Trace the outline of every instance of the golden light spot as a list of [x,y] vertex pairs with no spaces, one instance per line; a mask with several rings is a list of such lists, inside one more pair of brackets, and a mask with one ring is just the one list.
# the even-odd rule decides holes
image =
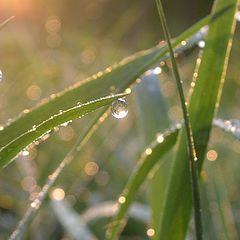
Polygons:
[[209,150],[207,153],[207,160],[211,161],[215,161],[217,159],[218,155],[216,151],[214,150]]
[[61,21],[59,17],[57,16],[51,16],[46,20],[45,27],[46,31],[50,34],[55,34],[59,32],[61,28]]
[[58,188],[54,189],[51,193],[51,198],[55,200],[60,201],[64,199],[65,198],[65,194],[64,190],[60,188]]
[[85,50],[81,53],[80,57],[81,59],[81,61],[85,64],[89,64],[93,63],[94,59],[95,61],[96,55],[94,49],[90,48],[89,48]]
[[126,199],[124,196],[120,196],[118,199],[118,202],[121,204],[125,203]]
[[85,165],[84,169],[85,173],[90,176],[93,176],[97,174],[99,170],[99,165],[98,167],[97,163],[93,162],[89,162]]
[[27,97],[31,100],[37,100],[41,97],[42,91],[40,87],[38,85],[34,84],[30,86],[29,86],[26,92]]
[[22,179],[24,180],[21,181],[21,185],[24,190],[27,191],[31,191],[36,186],[36,182],[34,178],[30,176],[28,176]]
[[98,185],[103,186],[107,185],[108,181],[109,183],[110,178],[108,173],[104,171],[100,171],[97,175],[95,180]]
[[63,128],[60,128],[58,132],[60,139],[64,141],[68,141],[72,140],[72,139],[74,136],[74,131],[72,127],[68,126],[67,126]]
[[155,234],[155,230],[151,228],[149,228],[146,233],[148,235],[146,236],[153,237]]
[[147,155],[151,155],[152,153],[152,149],[151,148],[147,148],[145,151],[146,156]]

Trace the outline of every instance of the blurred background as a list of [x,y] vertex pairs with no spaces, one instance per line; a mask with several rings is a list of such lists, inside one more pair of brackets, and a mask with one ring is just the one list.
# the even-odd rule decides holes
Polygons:
[[[0,23],[12,15],[16,17],[0,32],[0,68],[2,75],[0,82],[0,126],[10,122],[22,112],[27,111],[47,97],[73,84],[137,51],[153,47],[163,39],[161,28],[154,1],[135,0],[127,1],[94,0],[90,1],[56,0],[49,1],[43,0],[0,0]],[[74,213],[81,215],[88,209],[106,201],[116,201],[127,181],[141,153],[145,147],[138,122],[139,116],[136,100],[131,95],[128,99],[129,105],[129,113],[127,117],[119,121],[111,117],[101,126],[83,150],[65,170],[57,182],[48,199],[41,208],[39,213],[31,225],[26,235],[26,239],[72,239],[52,202],[55,198],[65,199]],[[12,231],[47,178],[63,158],[92,117],[78,120],[53,134],[44,142],[24,154],[0,173],[0,239],[6,239]],[[203,193],[206,239],[240,239],[240,195],[239,188],[240,180],[239,173],[240,169],[239,160],[240,148],[239,141],[218,129],[214,129],[207,154],[205,167],[202,173]],[[178,35],[210,12],[213,0],[184,0],[180,2],[176,0],[163,1],[169,26],[173,37]],[[239,24],[236,30],[228,72],[218,116],[227,119],[240,117],[239,101],[240,91],[239,85],[240,65],[239,58],[240,50],[239,39]],[[181,120],[181,111],[174,82],[171,73],[171,65],[167,61],[158,77],[162,92],[166,100],[168,118],[172,124]],[[179,55],[178,61],[186,92],[189,88],[199,47],[195,47]],[[131,217],[121,239],[147,239],[148,223]],[[89,230],[99,239],[104,239],[105,227],[109,219],[103,216],[88,223]],[[141,209],[148,211],[145,185],[136,200],[142,204]]]

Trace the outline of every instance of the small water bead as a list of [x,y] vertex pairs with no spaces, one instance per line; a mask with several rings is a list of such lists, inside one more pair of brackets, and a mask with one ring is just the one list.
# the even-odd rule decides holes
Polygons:
[[27,150],[23,150],[22,152],[22,156],[29,156],[29,151]]
[[127,116],[128,112],[128,106],[126,100],[125,100],[121,98],[120,98],[116,100],[112,103],[111,110],[112,116],[118,119],[121,119]]
[[157,75],[161,73],[162,71],[161,67],[157,67],[155,68],[154,68],[152,72],[153,72],[153,74]]
[[3,78],[3,74],[1,68],[0,70],[0,82],[1,82]]
[[204,48],[206,44],[204,40],[202,40],[198,42],[198,45],[200,48]]
[[120,196],[118,199],[118,201],[121,205],[122,204],[126,202],[126,198],[124,196]]

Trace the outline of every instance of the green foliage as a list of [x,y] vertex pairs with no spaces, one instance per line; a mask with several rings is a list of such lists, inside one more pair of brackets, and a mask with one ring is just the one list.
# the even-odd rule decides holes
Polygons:
[[[0,238],[5,238],[11,232],[10,240],[21,239],[25,236],[30,239],[58,239],[70,236],[77,239],[117,239],[146,239],[146,233],[154,239],[169,240],[181,240],[196,235],[197,239],[201,239],[198,173],[202,173],[200,188],[203,210],[204,239],[238,239],[240,230],[236,222],[235,210],[239,210],[239,203],[236,196],[232,194],[234,187],[239,180],[237,163],[234,162],[234,146],[240,143],[234,138],[231,142],[233,151],[226,155],[229,146],[217,140],[225,138],[220,130],[210,138],[211,129],[214,124],[239,139],[239,120],[226,121],[226,112],[222,111],[223,117],[214,120],[219,104],[227,69],[235,26],[235,13],[240,0],[217,0],[212,9],[212,13],[189,28],[171,41],[162,6],[158,4],[167,44],[163,42],[153,48],[134,54],[82,81],[78,81],[70,87],[45,99],[33,108],[25,110],[16,118],[0,126],[0,167],[2,168],[15,159],[15,163],[1,171],[0,198],[0,210],[5,220],[5,212],[14,217],[15,221],[4,223],[0,220]],[[28,50],[32,45],[27,45],[17,53],[10,43],[2,51],[11,51],[23,61],[27,59],[31,65],[26,68],[8,53],[5,55],[15,68],[12,74],[18,79],[35,69],[33,78],[43,78],[38,68],[40,62],[35,55],[47,55],[60,60],[57,67],[61,70],[60,61],[66,69],[71,68],[64,51],[51,46],[53,40],[63,40],[65,49],[70,47],[75,55],[90,39],[81,42],[82,33],[77,37],[69,29],[60,37],[61,22],[55,15],[46,21],[45,26],[48,37],[45,42],[50,45],[48,53],[43,52],[36,54]],[[114,43],[114,37],[122,39],[139,20],[141,7],[133,2],[121,19],[117,21],[99,44],[99,38],[90,44],[108,45],[103,51],[106,56]],[[109,107],[113,101],[130,93],[129,87],[134,93],[134,101],[128,95],[130,115],[124,120],[107,119]],[[213,143],[229,161],[203,164],[208,144],[212,147]],[[200,51],[191,84],[187,82],[198,51],[195,45],[206,35],[205,48]],[[117,206],[112,201],[110,210],[103,208],[94,216],[99,202],[108,202],[111,197],[115,199],[118,194]],[[95,56],[91,48],[81,54],[81,58],[86,65]],[[100,7],[96,13],[92,4],[85,2],[86,6],[90,6],[86,14],[91,13],[91,19],[98,18],[101,14]],[[59,130],[47,141],[36,146],[34,142],[54,130]],[[131,219],[134,214],[128,212],[131,205],[136,200],[144,204],[134,204],[140,210],[134,213],[140,221]],[[196,214],[196,229],[189,224],[193,204]],[[68,78],[79,72],[79,58],[75,57],[76,71],[65,71]],[[93,221],[89,224],[87,214],[81,214],[87,209],[92,209],[93,204],[95,210],[90,214]],[[6,107],[10,92],[3,95],[0,91],[0,99]],[[176,86],[171,78],[172,70],[175,74],[181,105],[178,102]],[[4,74],[11,71],[4,66],[4,57],[0,64]],[[0,31],[13,18],[11,17],[0,24]],[[2,115],[8,118],[15,114],[13,109]],[[186,91],[190,97],[189,103],[185,106],[185,96]],[[17,103],[17,96],[13,90],[13,83],[8,82]],[[168,24],[171,28],[171,16],[167,10]],[[60,72],[53,78],[48,78],[53,81],[62,76]],[[26,149],[29,156],[17,155]],[[78,118],[82,119],[65,127],[71,121]],[[151,219],[145,229],[143,226],[150,217],[151,212]],[[235,80],[237,74],[231,69],[231,74]],[[153,70],[157,65],[161,71],[157,73]],[[198,161],[194,163],[195,147]],[[24,211],[28,197],[31,202]],[[154,29],[158,33],[158,25],[154,22]],[[130,34],[134,35],[139,29],[135,28]],[[50,189],[57,183],[60,188]],[[21,218],[19,223],[15,229],[17,218]],[[51,84],[48,80],[46,88],[50,88]],[[139,47],[144,41],[139,38]],[[49,194],[51,199],[44,204]],[[212,151],[216,159],[218,152]],[[5,80],[0,83],[4,89]],[[102,3],[105,9],[108,3]],[[215,211],[212,215],[211,205]],[[33,225],[28,232],[29,224]],[[109,24],[104,21],[105,28]],[[182,109],[184,117],[179,113]],[[94,71],[99,66],[93,66]],[[209,32],[204,31],[209,27]],[[5,34],[2,39],[7,39]]]

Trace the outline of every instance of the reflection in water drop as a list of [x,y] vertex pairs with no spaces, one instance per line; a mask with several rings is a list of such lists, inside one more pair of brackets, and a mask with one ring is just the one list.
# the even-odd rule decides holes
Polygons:
[[120,119],[126,117],[128,113],[128,107],[127,103],[124,99],[120,98],[118,99],[112,103],[111,110],[112,116],[118,119]]

